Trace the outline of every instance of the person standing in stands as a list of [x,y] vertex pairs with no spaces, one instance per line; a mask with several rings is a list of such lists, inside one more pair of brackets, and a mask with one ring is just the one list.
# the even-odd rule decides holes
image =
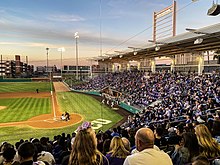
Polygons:
[[148,128],[142,128],[138,130],[135,136],[135,141],[136,147],[139,152],[129,156],[125,159],[124,165],[161,165],[172,165],[172,161],[169,156],[169,155],[162,151],[157,151],[159,150],[154,149],[154,134],[152,130]]

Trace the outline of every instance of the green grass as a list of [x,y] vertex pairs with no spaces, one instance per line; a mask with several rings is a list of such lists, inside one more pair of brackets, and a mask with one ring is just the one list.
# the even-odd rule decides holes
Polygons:
[[[106,130],[122,119],[123,117],[118,114],[113,110],[109,108],[104,105],[101,105],[99,101],[98,101],[92,97],[87,95],[70,92],[64,92],[60,93],[57,93],[58,100],[62,111],[67,111],[71,113],[78,113],[82,115],[85,121],[92,121],[101,118],[113,121],[107,125],[103,125],[102,130]],[[63,133],[70,134],[75,131],[79,124],[76,125],[59,129],[34,129],[30,127],[19,126],[15,127],[4,127],[0,128],[0,142],[7,141],[13,144],[17,141],[21,139],[28,139],[32,137],[37,138],[44,136],[52,138],[56,135]],[[19,120],[19,118],[29,118],[27,117],[22,117],[28,115],[25,113],[23,113],[17,109],[19,114],[15,112],[11,114],[6,110],[1,110],[0,112],[0,121],[4,120],[4,117],[1,116],[12,116],[9,118],[13,118],[13,116],[18,116],[16,120]],[[15,104],[16,100],[18,104],[20,99],[10,100],[12,99],[7,99],[4,101],[0,101],[0,105],[6,106],[7,105],[16,108]],[[36,109],[32,108],[34,104],[33,103],[29,105],[29,113],[35,114]],[[42,113],[44,110],[40,108],[41,110],[37,112]],[[29,98],[24,98],[23,102]],[[34,98],[37,100],[40,98]],[[38,107],[38,104],[35,105]]]
[[0,85],[0,93],[17,92],[36,92],[36,89],[39,89],[39,92],[46,92],[51,90],[51,87],[50,82],[10,82],[4,83],[6,82],[1,82]]
[[11,122],[20,121],[24,121],[29,119],[32,117],[37,116],[43,114],[49,114],[51,111],[51,105],[50,98],[8,98],[6,99],[0,99],[0,106],[6,106],[7,108],[3,110],[0,111],[0,123]]
[[102,104],[94,98],[88,95],[81,94],[77,93],[69,92],[61,92],[63,93],[58,93],[58,99],[59,103],[61,106],[61,111],[67,111],[71,113],[77,113],[82,115],[86,120],[91,121],[96,119],[101,118],[105,119],[110,120],[114,123],[121,119],[120,115],[119,115],[111,109],[105,105]]

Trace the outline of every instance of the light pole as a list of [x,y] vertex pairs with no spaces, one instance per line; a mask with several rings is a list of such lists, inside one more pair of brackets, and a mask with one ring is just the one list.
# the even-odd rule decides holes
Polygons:
[[47,64],[46,68],[47,66],[46,71],[48,76],[49,76],[48,71],[48,56],[49,48],[48,47],[46,48],[47,54]]
[[76,40],[76,78],[78,81],[78,39],[79,37],[78,32],[75,32],[74,36]]
[[62,64],[62,60],[63,56],[62,58],[63,54],[62,54],[65,50],[65,48],[63,46],[62,48],[57,48],[59,49],[57,50],[61,52],[61,63],[60,67],[61,73],[61,80],[62,78],[62,72],[63,68]]

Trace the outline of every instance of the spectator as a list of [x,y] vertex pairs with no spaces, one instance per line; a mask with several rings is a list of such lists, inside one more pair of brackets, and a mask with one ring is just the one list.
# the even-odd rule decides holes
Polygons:
[[109,164],[107,159],[101,152],[97,150],[97,142],[95,132],[91,127],[91,123],[87,122],[85,122],[81,125],[83,126],[78,127],[77,132],[75,139],[73,143],[71,154],[70,153],[69,165],[107,165]]
[[131,153],[127,150],[126,150],[122,140],[119,136],[114,136],[112,140],[111,141],[110,146],[110,150],[106,156],[109,161],[109,164],[112,165],[123,165],[125,158]]
[[196,157],[192,163],[192,165],[210,165],[210,163],[208,159],[206,158],[208,157],[203,156],[200,156]]
[[193,158],[194,158],[199,155],[199,148],[198,141],[195,134],[188,132],[190,133],[183,133],[182,138],[180,145],[176,145],[175,147],[175,151],[174,152],[171,156],[173,163],[173,165],[183,165],[191,162]]
[[45,165],[45,163],[41,161],[34,162],[35,147],[34,146],[31,142],[25,142],[21,144],[18,149],[18,154],[20,158],[20,165]]
[[45,149],[45,151],[47,151],[51,153],[52,153],[52,146],[49,142],[49,138],[45,137],[41,137],[40,140],[41,145],[42,144]]
[[102,153],[105,155],[110,151],[110,147],[111,139],[106,139],[103,143],[103,149]]
[[130,143],[128,139],[124,137],[122,137],[122,140],[126,150],[130,152],[131,150],[131,148]]
[[128,130],[129,137],[128,138],[129,141],[131,145],[131,147],[132,149],[135,145],[135,132],[136,134],[135,128],[132,128]]
[[157,147],[161,148],[160,147],[168,145],[167,144],[167,139],[166,141],[165,137],[161,136],[163,135],[163,128],[159,127],[157,127],[154,132],[155,136],[155,140],[154,143]]
[[113,132],[111,134],[112,137],[116,136],[120,136],[120,134],[118,132],[117,128],[113,128]]
[[202,124],[195,126],[195,131],[199,144],[201,151],[200,151],[202,155],[206,156],[209,159],[215,158],[220,156],[220,146],[217,141],[213,138],[210,132],[207,127],[203,124]]
[[1,165],[4,161],[4,159],[3,154],[5,150],[9,148],[13,148],[13,145],[7,142],[3,142],[1,146],[0,147],[0,152],[1,150],[0,154],[1,152],[0,157],[0,163]]
[[135,141],[137,149],[139,152],[129,156],[125,159],[124,165],[146,165],[146,163],[149,165],[163,164],[164,165],[172,165],[172,162],[170,158],[167,154],[162,151],[155,150],[153,147],[154,147],[154,135],[152,131],[148,128],[142,128],[138,130],[135,136]]
[[14,148],[15,147],[8,147],[10,148],[6,148],[3,152],[3,154],[2,154],[4,159],[3,162],[3,163],[0,164],[2,165],[19,165],[20,163],[19,162],[14,160],[15,154],[16,156],[16,152]]
[[35,151],[35,155],[37,160],[40,161],[47,162],[45,163],[49,165],[53,165],[55,164],[55,160],[53,155],[49,152],[45,151],[45,150],[42,144],[38,142],[36,143],[34,143],[35,149],[36,149]]

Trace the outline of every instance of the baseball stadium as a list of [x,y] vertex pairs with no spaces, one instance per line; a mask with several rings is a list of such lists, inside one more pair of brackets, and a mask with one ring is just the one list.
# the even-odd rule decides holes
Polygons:
[[[98,2],[91,2],[87,5],[76,2],[81,10],[90,12],[92,6],[99,6],[99,27],[84,23],[96,20],[92,16],[84,18],[73,14],[67,16],[61,12],[49,13],[43,22],[39,21],[35,14],[26,14],[21,6],[9,10],[7,2],[0,2],[3,6],[0,10],[4,19],[0,19],[0,26],[10,31],[0,31],[3,37],[8,36],[10,41],[0,42],[0,49],[10,52],[7,46],[11,44],[17,52],[16,45],[20,44],[16,41],[12,42],[11,35],[20,39],[19,43],[29,37],[36,42],[22,42],[22,48],[47,46],[43,53],[39,51],[34,57],[42,58],[41,54],[46,53],[46,60],[29,60],[29,56],[25,56],[25,62],[22,61],[23,55],[15,54],[15,60],[10,60],[6,53],[1,55],[0,66],[0,165],[156,165],[219,165],[220,153],[220,27],[219,19],[220,5],[214,0],[204,19],[205,26],[194,28],[187,28],[202,20],[198,19],[191,24],[183,15],[179,21],[177,18],[183,10],[187,10],[186,14],[190,18],[188,9],[196,3],[207,8],[204,1],[192,0],[188,3],[179,1],[181,7],[177,8],[177,0],[172,0],[172,4],[168,6],[166,2],[132,2],[134,6],[127,6],[128,0],[118,2],[101,0]],[[110,32],[109,27],[120,22],[119,20],[112,23],[110,19],[118,19],[120,14],[133,18],[137,14],[131,11],[135,5],[139,5],[140,11],[144,4],[150,9],[154,6],[157,11],[153,11],[153,20],[151,26],[110,49],[104,44],[117,41],[103,36],[103,29]],[[65,28],[72,24],[74,21],[74,63],[69,58],[64,59],[64,52],[71,54],[72,45],[68,43],[69,33],[73,31],[69,29],[61,35],[56,32],[52,27]],[[91,52],[96,50],[91,38],[99,39],[99,55],[84,59],[79,57],[81,52],[86,53],[85,45],[89,43]],[[152,30],[151,38],[140,46],[135,45],[136,39],[132,44],[131,40],[150,29]],[[58,48],[60,59],[49,59],[63,38],[68,38],[64,43],[65,47]],[[62,4],[54,0],[54,9],[67,10],[68,6],[73,5],[71,0]],[[14,18],[25,22],[21,24],[32,24],[29,28],[18,25],[12,28],[9,22]],[[185,20],[188,27],[184,27],[184,32],[177,34],[177,24],[182,25]],[[88,29],[99,28],[99,37],[90,34]],[[103,9],[107,10],[109,6],[112,10],[109,15],[102,16]],[[130,12],[117,9],[121,4],[129,8]],[[78,33],[77,25],[84,27],[84,34]],[[33,2],[27,2],[31,10],[38,11],[33,6]],[[119,51],[119,47],[126,44],[126,48]],[[28,34],[33,28],[37,34]],[[45,6],[49,5],[49,1],[45,0]],[[49,38],[57,41],[49,43]],[[46,37],[48,39],[40,38],[39,34]],[[45,18],[38,12],[40,19]],[[23,37],[19,32],[25,32]],[[108,24],[108,28],[103,25],[104,23]],[[36,25],[42,30],[35,29]],[[47,25],[51,26],[51,29],[47,29]],[[45,13],[48,8],[43,8]],[[76,12],[82,12],[75,8]],[[58,25],[58,21],[64,23]],[[131,30],[129,25],[127,31]],[[120,34],[115,35],[120,38]],[[117,12],[112,11],[116,8]]]

